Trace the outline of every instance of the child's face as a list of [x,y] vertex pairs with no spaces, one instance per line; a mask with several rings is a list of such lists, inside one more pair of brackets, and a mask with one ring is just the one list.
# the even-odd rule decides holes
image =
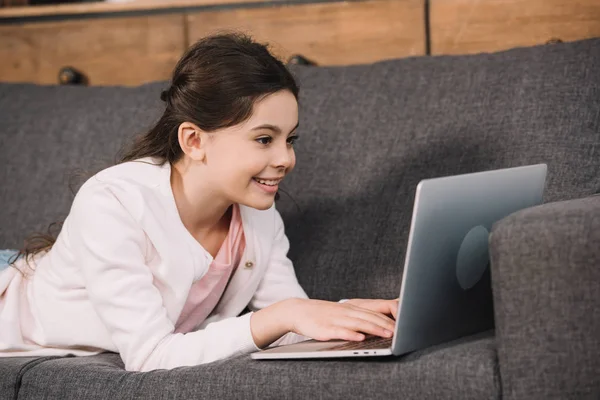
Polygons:
[[298,124],[298,104],[293,94],[286,90],[269,95],[255,104],[253,115],[242,124],[221,130],[211,135],[206,151],[206,162],[211,182],[228,201],[263,210],[272,206],[281,179],[293,169],[296,161],[292,144],[295,136],[294,131]]

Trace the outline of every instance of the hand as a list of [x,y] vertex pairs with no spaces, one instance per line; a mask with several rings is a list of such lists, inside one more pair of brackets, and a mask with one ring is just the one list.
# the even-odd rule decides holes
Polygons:
[[346,300],[345,304],[351,304],[355,306],[384,314],[384,315],[393,316],[394,320],[398,319],[397,318],[398,305],[399,299],[388,300],[374,299],[351,299],[347,301]]
[[389,312],[393,301],[369,300],[352,300],[342,303],[308,299],[294,299],[288,303],[287,314],[289,319],[288,327],[290,331],[321,341],[336,339],[355,341],[362,341],[365,337],[364,333],[388,338],[393,335],[395,324],[394,320],[383,314],[379,309]]

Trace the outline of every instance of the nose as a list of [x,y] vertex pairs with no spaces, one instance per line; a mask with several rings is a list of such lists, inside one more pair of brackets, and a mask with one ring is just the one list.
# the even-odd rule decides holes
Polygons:
[[295,154],[293,148],[286,146],[284,148],[278,147],[274,155],[273,160],[273,166],[278,169],[282,169],[286,171],[293,167],[295,163]]

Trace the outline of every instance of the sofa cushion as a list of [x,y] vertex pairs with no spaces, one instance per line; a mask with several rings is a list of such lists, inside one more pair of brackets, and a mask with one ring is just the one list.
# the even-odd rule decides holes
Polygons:
[[21,386],[21,380],[26,371],[34,367],[34,366],[47,360],[54,359],[58,357],[20,357],[18,358],[0,358],[0,399],[17,399],[20,386]]
[[39,364],[24,375],[19,393],[19,400],[48,399],[131,399],[135,398],[152,399],[319,399],[343,398],[348,399],[438,399],[442,398],[483,399],[499,398],[499,382],[493,333],[488,332],[398,358],[392,357],[347,360],[257,361],[244,356],[195,367],[184,367],[171,370],[159,370],[143,373],[124,371],[122,361],[116,353],[106,353],[96,356],[58,359]]

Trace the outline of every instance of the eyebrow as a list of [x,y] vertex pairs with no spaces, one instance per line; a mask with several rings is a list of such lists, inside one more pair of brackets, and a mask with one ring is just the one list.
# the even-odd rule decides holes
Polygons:
[[[276,134],[280,134],[282,133],[281,129],[277,126],[270,124],[262,124],[251,129],[252,131],[257,130],[265,129],[273,131]],[[295,126],[290,132],[290,133],[295,131],[298,127],[299,125],[299,121]]]

